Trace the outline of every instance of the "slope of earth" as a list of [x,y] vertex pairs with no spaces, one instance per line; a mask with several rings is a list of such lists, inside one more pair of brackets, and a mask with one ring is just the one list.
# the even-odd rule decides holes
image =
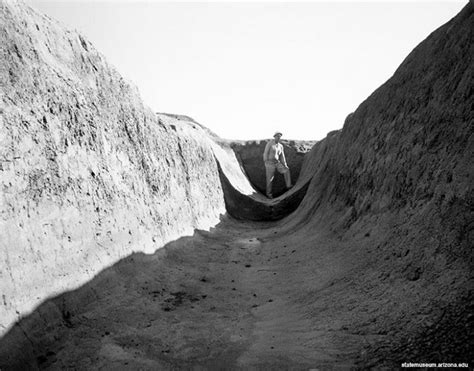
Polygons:
[[[354,299],[353,319],[343,325],[349,333],[383,335],[377,344],[369,345],[358,361],[363,367],[399,366],[403,361],[426,362],[473,362],[473,319],[472,312],[474,217],[474,145],[473,74],[474,6],[471,1],[455,18],[434,32],[409,55],[390,80],[378,89],[348,117],[342,130],[329,136],[322,145],[315,145],[307,160],[313,166],[314,176],[301,207],[287,220],[282,233],[311,234],[313,230],[329,229],[341,243],[354,244],[350,249],[361,248],[367,250],[366,267],[354,271],[350,279],[365,300]],[[308,300],[308,305],[319,311],[333,290],[327,290]]]
[[225,209],[217,166],[207,134],[199,126],[183,125],[178,128],[168,125],[144,106],[138,94],[81,35],[65,30],[54,21],[17,2],[0,2],[0,9],[0,244],[1,248],[0,263],[0,334],[4,333],[12,323],[48,297],[82,284],[104,268],[135,251],[153,252],[165,243],[186,234],[192,234],[195,228],[208,228],[218,222]]

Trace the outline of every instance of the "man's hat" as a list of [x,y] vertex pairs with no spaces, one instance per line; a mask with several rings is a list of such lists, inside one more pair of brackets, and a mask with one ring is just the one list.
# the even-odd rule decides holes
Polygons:
[[274,137],[278,136],[276,135],[282,136],[282,133],[278,131],[276,132],[275,133],[273,136]]

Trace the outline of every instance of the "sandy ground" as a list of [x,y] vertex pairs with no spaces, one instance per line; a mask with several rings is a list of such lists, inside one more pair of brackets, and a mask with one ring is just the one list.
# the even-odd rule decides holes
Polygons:
[[[89,303],[67,312],[64,325],[48,331],[48,337],[55,339],[44,354],[37,357],[41,368],[118,369],[284,369],[304,370],[349,369],[362,346],[373,340],[370,336],[350,334],[342,324],[337,303],[339,288],[347,289],[350,283],[342,277],[354,267],[354,256],[335,247],[322,236],[317,235],[310,240],[302,240],[294,235],[281,235],[278,223],[239,222],[224,216],[222,223],[209,232],[199,231],[191,237],[185,237],[171,243],[153,255],[135,254],[106,270],[84,287],[63,297],[64,303],[71,301]],[[95,300],[85,299],[92,290],[96,296]],[[330,288],[332,295],[324,294]]]

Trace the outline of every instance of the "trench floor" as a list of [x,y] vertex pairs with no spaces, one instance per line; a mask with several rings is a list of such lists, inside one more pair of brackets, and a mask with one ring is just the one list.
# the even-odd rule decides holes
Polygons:
[[113,369],[148,370],[191,369],[195,370],[240,369],[342,370],[351,368],[364,345],[377,342],[381,336],[351,333],[345,325],[351,318],[351,310],[362,297],[353,287],[354,283],[348,278],[360,258],[352,253],[318,233],[283,233],[279,223],[244,222],[226,218],[212,231],[196,231],[193,236],[180,238],[151,255],[134,254],[106,270],[85,286],[72,294],[78,300],[92,290],[96,297],[73,310],[67,327],[47,335],[57,340],[41,358],[41,369]]

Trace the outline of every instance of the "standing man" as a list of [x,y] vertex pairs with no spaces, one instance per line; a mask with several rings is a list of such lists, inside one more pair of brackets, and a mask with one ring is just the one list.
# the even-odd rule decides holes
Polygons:
[[282,132],[276,132],[273,137],[275,138],[271,140],[266,144],[265,150],[263,155],[263,159],[265,164],[266,172],[266,194],[268,198],[273,198],[272,191],[272,182],[274,178],[275,170],[284,175],[286,186],[288,190],[292,187],[291,180],[290,172],[286,162],[286,159],[284,154],[283,145],[279,142],[282,136]]

